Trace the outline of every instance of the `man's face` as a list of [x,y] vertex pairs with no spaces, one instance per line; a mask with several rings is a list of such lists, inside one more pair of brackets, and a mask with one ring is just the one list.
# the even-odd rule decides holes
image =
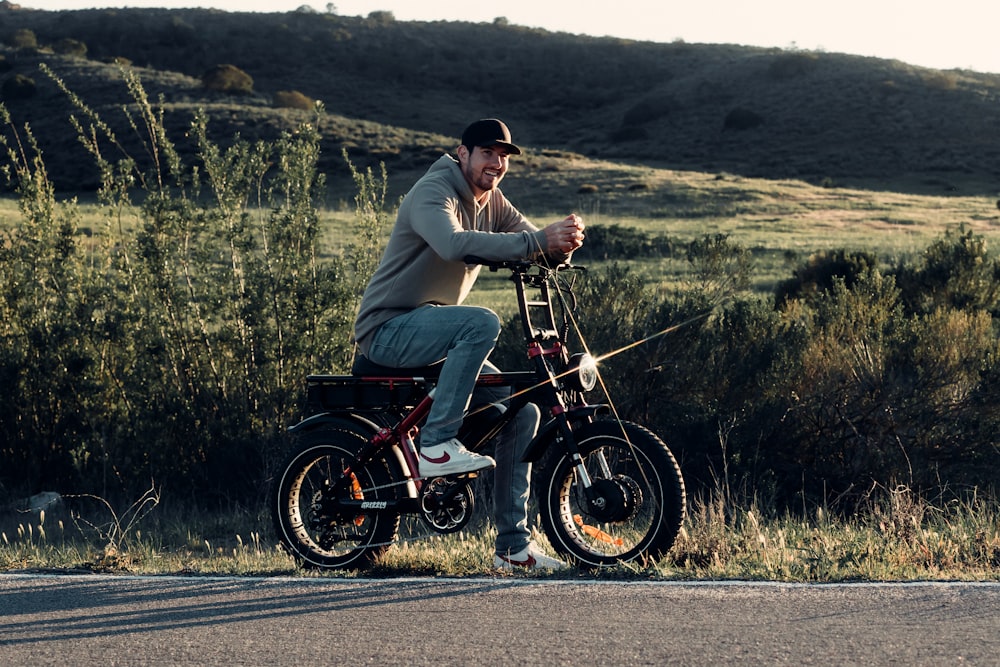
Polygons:
[[463,174],[473,190],[474,195],[478,197],[495,189],[507,172],[509,156],[508,152],[503,146],[496,145],[491,147],[475,147],[470,151],[466,146],[459,146],[458,155]]

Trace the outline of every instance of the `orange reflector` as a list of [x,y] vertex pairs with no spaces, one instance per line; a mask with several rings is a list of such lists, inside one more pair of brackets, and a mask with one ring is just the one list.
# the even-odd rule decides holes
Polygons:
[[588,525],[584,524],[581,516],[577,514],[573,516],[574,521],[579,526],[585,534],[600,541],[617,546],[623,546],[623,540],[620,538],[615,538],[601,529]]
[[[354,500],[363,500],[363,495],[360,483],[357,477],[354,473],[351,473],[352,491],[352,496]],[[354,522],[356,526],[360,526],[365,522],[365,518],[362,514],[355,517]]]

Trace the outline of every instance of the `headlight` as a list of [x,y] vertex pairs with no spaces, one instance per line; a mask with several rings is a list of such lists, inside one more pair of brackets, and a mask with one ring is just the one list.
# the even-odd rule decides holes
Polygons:
[[579,391],[586,392],[592,390],[596,385],[598,378],[597,364],[593,357],[589,354],[585,353],[578,353],[571,356],[568,367],[568,372],[566,376],[566,381],[570,388]]

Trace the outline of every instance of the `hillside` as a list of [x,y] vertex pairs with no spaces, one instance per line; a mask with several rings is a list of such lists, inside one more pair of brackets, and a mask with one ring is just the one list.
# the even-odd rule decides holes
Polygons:
[[[364,18],[302,12],[260,14],[197,10],[122,9],[65,11],[0,10],[0,34],[8,68],[3,80],[19,75],[34,79],[38,92],[31,98],[5,100],[16,124],[31,123],[59,186],[68,189],[93,188],[93,170],[66,121],[70,108],[63,94],[37,68],[44,61],[82,98],[101,113],[113,115],[128,99],[113,60],[125,58],[137,68],[154,102],[161,95],[179,141],[194,109],[207,109],[215,136],[269,137],[307,117],[309,113],[276,108],[271,101],[277,91],[298,91],[325,104],[328,114],[323,123],[326,167],[339,170],[341,148],[346,146],[360,164],[385,161],[390,171],[420,170],[442,150],[450,149],[467,120],[492,114],[508,120],[519,143],[557,159],[565,153],[660,167],[845,184],[908,191],[995,194],[1000,182],[1000,75],[919,68],[898,62],[836,54],[718,45],[662,44],[554,33],[511,25],[446,22],[402,22],[381,11]],[[253,78],[253,95],[228,96],[203,90],[200,77],[210,66],[232,63]],[[52,47],[69,38],[86,45],[86,57],[55,54]],[[30,30],[37,38],[37,48],[13,48],[17,30]]]

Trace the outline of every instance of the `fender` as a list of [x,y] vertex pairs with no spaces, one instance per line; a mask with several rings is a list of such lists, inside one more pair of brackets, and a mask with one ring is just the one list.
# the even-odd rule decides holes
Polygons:
[[[558,435],[558,425],[556,419],[550,419],[540,427],[539,431],[529,445],[523,458],[524,462],[537,462]],[[570,408],[566,413],[572,427],[584,422],[588,422],[597,416],[611,414],[610,406],[606,404],[593,404]]]
[[[359,415],[346,412],[324,412],[311,415],[288,428],[288,432],[292,434],[299,434],[308,432],[328,424],[333,424],[349,428],[366,438],[371,438],[382,428],[375,423]],[[392,451],[392,456],[387,456],[386,460],[392,471],[393,476],[398,480],[406,479],[408,468],[402,453],[398,446],[393,446]],[[417,497],[416,485],[409,480],[405,486],[408,497],[413,498]]]
[[357,427],[359,433],[368,437],[378,432],[379,426],[367,419],[355,414],[343,412],[323,412],[314,414],[287,428],[288,432],[293,434],[303,432],[317,428],[325,424],[334,423],[348,424]]

